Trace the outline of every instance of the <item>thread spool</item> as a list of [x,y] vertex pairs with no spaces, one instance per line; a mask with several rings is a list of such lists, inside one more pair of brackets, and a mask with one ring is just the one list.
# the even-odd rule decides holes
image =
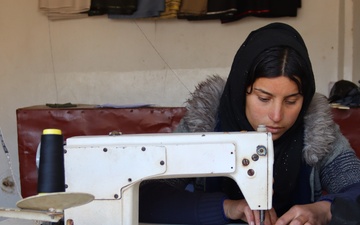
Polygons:
[[38,185],[37,189],[39,194],[46,193],[61,192],[65,192],[65,182],[64,159],[63,136],[61,130],[57,129],[44,129],[41,137],[40,156],[38,175]]

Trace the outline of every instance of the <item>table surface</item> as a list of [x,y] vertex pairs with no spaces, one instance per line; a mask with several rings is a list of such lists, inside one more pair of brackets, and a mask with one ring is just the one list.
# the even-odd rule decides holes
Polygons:
[[[1,221],[2,217],[0,217],[0,225],[39,225],[42,223],[38,222],[37,222],[29,220],[13,219],[6,219]],[[155,225],[153,224],[141,223],[138,225]],[[242,224],[245,225],[247,224]],[[231,225],[230,223],[229,225]],[[238,223],[237,225],[239,225]]]

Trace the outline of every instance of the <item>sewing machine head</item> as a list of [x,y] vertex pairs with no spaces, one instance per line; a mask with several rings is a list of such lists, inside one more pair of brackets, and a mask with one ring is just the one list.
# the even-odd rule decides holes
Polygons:
[[147,134],[108,136],[86,136],[69,138],[65,147],[65,173],[66,193],[83,192],[93,195],[95,199],[91,202],[81,206],[65,209],[64,214],[66,224],[118,224],[131,225],[138,224],[138,195],[140,183],[144,180],[165,178],[225,176],[232,178],[237,182],[251,209],[256,210],[264,210],[272,208],[272,188],[273,148],[271,134],[264,132],[235,132],[229,133]]

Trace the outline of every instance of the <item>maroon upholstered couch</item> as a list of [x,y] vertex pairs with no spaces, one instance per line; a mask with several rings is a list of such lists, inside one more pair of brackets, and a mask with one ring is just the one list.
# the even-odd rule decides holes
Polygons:
[[[20,172],[21,192],[23,198],[37,194],[37,178],[36,153],[43,129],[50,128],[57,128],[62,130],[65,139],[73,136],[86,135],[106,135],[112,131],[119,131],[125,134],[142,133],[165,133],[173,131],[186,111],[184,107],[154,107],[132,108],[97,108],[93,105],[81,105],[71,108],[52,108],[45,106],[36,106],[21,108],[16,111],[17,119],[18,141],[18,148]],[[341,130],[350,141],[352,146],[360,158],[360,109],[343,110],[339,109],[333,109],[334,119],[340,126]]]
[[186,109],[180,107],[126,108],[97,108],[93,105],[80,105],[73,108],[52,108],[45,106],[35,106],[17,109],[17,119],[18,143],[19,164],[21,187],[21,192],[23,198],[37,194],[37,182],[36,151],[41,138],[42,131],[47,128],[54,128],[61,129],[65,140],[70,137],[84,135],[107,135],[113,131],[119,131],[124,134],[145,133],[165,133],[172,132],[184,114]]
[[333,110],[332,108],[333,117],[334,121],[339,125],[342,132],[348,139],[349,140],[352,147],[356,152],[357,155],[360,159],[360,108],[344,109],[340,109],[334,108]]

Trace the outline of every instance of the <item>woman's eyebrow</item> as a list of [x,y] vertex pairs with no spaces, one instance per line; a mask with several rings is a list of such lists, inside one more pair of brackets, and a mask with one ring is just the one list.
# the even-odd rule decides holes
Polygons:
[[[254,90],[261,92],[267,95],[274,96],[273,94],[264,90],[260,88],[255,88],[254,86]],[[295,93],[285,96],[285,98],[294,97],[298,95],[302,95],[298,92],[296,93]]]
[[260,88],[255,88],[254,86],[254,90],[261,92],[268,95],[272,96],[274,95]]

